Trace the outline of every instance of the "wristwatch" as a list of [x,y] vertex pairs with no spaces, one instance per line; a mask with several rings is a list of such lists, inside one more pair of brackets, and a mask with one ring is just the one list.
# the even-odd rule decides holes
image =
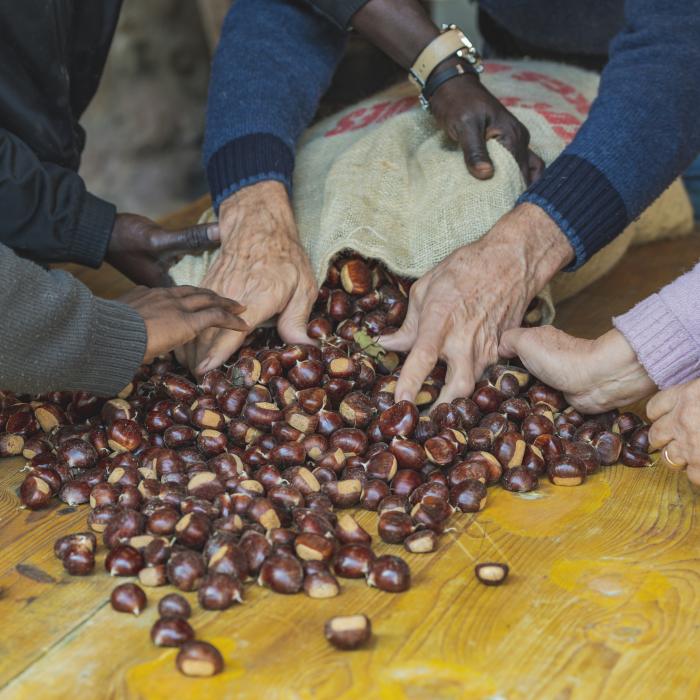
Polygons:
[[431,74],[437,66],[445,60],[453,56],[464,59],[473,69],[477,74],[483,70],[480,53],[460,28],[453,24],[442,26],[440,35],[431,41],[421,52],[409,70],[409,78],[422,90],[425,86]]

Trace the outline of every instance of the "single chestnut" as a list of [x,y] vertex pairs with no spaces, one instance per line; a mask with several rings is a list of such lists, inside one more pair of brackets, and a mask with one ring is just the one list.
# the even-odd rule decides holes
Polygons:
[[509,569],[508,564],[491,562],[478,563],[475,567],[475,574],[478,581],[485,585],[492,586],[497,586],[502,584],[506,579],[509,573]]
[[165,617],[157,620],[152,627],[150,634],[152,642],[157,646],[162,647],[178,647],[189,641],[194,640],[195,634],[190,624],[186,620],[179,617]]
[[365,645],[368,643],[372,635],[371,623],[369,619],[366,615],[351,615],[347,616],[337,616],[330,619],[325,623],[324,630],[324,634],[327,640],[336,648],[342,650],[353,650]]
[[145,593],[138,585],[131,583],[124,583],[114,588],[110,596],[111,606],[115,611],[129,613],[138,616],[147,607],[147,598]]
[[408,552],[416,554],[431,553],[437,549],[438,536],[434,531],[426,529],[416,531],[404,539],[403,543],[404,547]]
[[373,551],[368,545],[360,544],[347,544],[339,547],[335,554],[333,561],[333,569],[336,575],[343,578],[363,578],[369,573],[371,565],[375,558]]
[[486,502],[487,492],[485,484],[478,480],[471,478],[467,478],[451,488],[449,492],[449,501],[452,506],[463,512],[480,512],[484,507]]
[[516,466],[505,469],[501,478],[501,483],[504,489],[508,491],[521,493],[535,490],[538,485],[538,480],[537,475],[534,471],[523,466]]
[[399,557],[391,555],[384,555],[377,558],[371,563],[367,578],[367,582],[369,586],[374,587],[386,592],[396,593],[405,591],[410,588],[411,580],[410,570],[406,562]]
[[295,557],[282,554],[273,554],[262,563],[258,577],[258,585],[269,588],[275,592],[283,594],[294,594],[301,590],[304,578],[304,572],[301,564]]
[[242,587],[239,581],[236,577],[222,573],[210,573],[202,579],[197,593],[199,604],[203,609],[210,610],[223,610],[227,609],[236,602],[241,603],[243,599],[242,594]]
[[176,658],[176,666],[178,670],[186,676],[199,677],[207,677],[215,675],[221,672],[224,666],[224,662],[220,652],[212,645],[206,642],[191,640],[182,644]]
[[583,483],[586,477],[586,470],[585,466],[581,460],[575,456],[571,455],[564,455],[553,460],[547,464],[547,472],[549,480],[555,485],[566,486],[577,486]]

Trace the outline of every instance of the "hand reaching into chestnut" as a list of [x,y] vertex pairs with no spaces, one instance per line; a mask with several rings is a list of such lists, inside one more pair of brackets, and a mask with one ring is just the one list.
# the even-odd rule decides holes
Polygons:
[[219,242],[219,228],[217,223],[197,225],[180,230],[168,231],[149,219],[141,216],[130,214],[119,214],[116,218],[105,259],[108,263],[137,284],[152,287],[167,287],[174,284],[167,272],[178,256],[188,253],[195,253],[218,246]]
[[413,401],[425,380],[439,359],[445,360],[448,366],[446,382],[436,403],[447,402],[461,396],[469,396],[484,369],[497,360],[499,339],[504,331],[519,326],[529,302],[573,256],[572,248],[556,224],[538,206],[522,204],[507,214],[479,241],[456,250],[437,266],[412,285],[406,319],[398,332],[380,338],[380,343],[388,350],[409,352],[395,390],[396,399]]
[[244,311],[245,307],[235,301],[219,296],[212,291],[189,286],[155,289],[136,287],[118,300],[136,310],[144,320],[147,336],[147,345],[143,361],[145,363],[151,362],[154,358],[165,353],[194,339],[197,335],[210,328],[234,330],[240,332],[248,331],[248,325],[237,315]]
[[700,380],[697,379],[660,392],[650,400],[647,406],[647,415],[652,424],[649,433],[650,448],[663,450],[664,459],[671,468],[687,468],[688,479],[695,485],[700,485],[700,432],[697,428],[700,424]]
[[546,383],[562,391],[570,404],[583,413],[600,413],[635,402],[656,391],[656,387],[622,333],[614,328],[594,341],[573,337],[551,326],[537,328],[520,328],[507,330],[503,335],[499,347],[499,354],[506,358],[518,356],[530,372],[539,377]]
[[[201,285],[226,297],[237,299],[247,307],[246,319],[251,330],[279,313],[276,327],[281,338],[288,343],[314,343],[306,334],[306,324],[318,290],[308,257],[300,243],[288,194],[281,183],[269,181],[244,188],[222,203],[219,214],[222,245],[220,254],[207,273]],[[206,332],[196,341],[177,351],[178,359],[199,376],[225,362],[244,342],[247,333],[222,330]]]

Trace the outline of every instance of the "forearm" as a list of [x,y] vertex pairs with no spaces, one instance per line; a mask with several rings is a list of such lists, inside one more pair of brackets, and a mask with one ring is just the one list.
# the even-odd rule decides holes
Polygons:
[[3,331],[0,335],[0,386],[21,393],[32,393],[53,390],[85,390],[105,395],[114,395],[129,382],[144,357],[146,345],[145,326],[140,316],[126,305],[95,298],[87,288],[65,272],[56,271],[48,272],[34,264],[18,257],[0,244],[0,303]]
[[0,208],[2,212],[2,225],[0,229],[0,242],[32,259],[44,262],[75,262],[98,268],[104,259],[116,213],[114,206],[88,193],[80,176],[75,172],[55,164],[42,162],[25,143],[8,131],[0,129]]
[[321,96],[329,84],[344,47],[344,35],[309,7],[284,0],[237,0],[227,16],[212,67],[204,148],[204,158],[215,208],[226,198],[243,187],[266,180],[278,180],[290,189],[294,160],[294,150],[297,139],[312,120]]
[[693,78],[700,70],[700,0],[689,3],[667,3],[660,0],[630,0],[626,7],[626,27],[611,43],[610,61],[603,72],[598,95],[585,122],[572,142],[521,199],[539,205],[554,218],[568,237],[576,251],[575,269],[614,238],[682,173],[700,150],[700,131],[697,120],[700,109],[700,83]]
[[664,389],[700,377],[700,263],[691,271],[682,276],[656,294],[652,295],[638,304],[626,314],[613,319],[614,325],[625,337],[650,376],[659,388]]

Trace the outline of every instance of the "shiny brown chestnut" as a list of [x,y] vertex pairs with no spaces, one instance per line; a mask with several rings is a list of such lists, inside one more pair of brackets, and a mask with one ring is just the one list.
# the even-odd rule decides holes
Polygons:
[[366,615],[351,615],[347,616],[337,616],[330,619],[325,623],[324,630],[324,634],[327,640],[336,648],[342,650],[354,650],[367,644],[372,636],[371,622]]
[[133,614],[137,616],[147,607],[147,598],[145,593],[138,585],[131,583],[125,583],[114,588],[110,596],[111,606],[115,611]]
[[490,586],[497,586],[502,584],[507,578],[509,571],[508,565],[503,563],[489,562],[485,562],[475,565],[475,576],[480,583]]
[[532,491],[536,489],[538,485],[538,480],[537,475],[534,471],[523,466],[516,466],[504,469],[501,479],[501,484],[505,490],[519,493]]
[[384,555],[377,558],[371,563],[369,572],[367,576],[367,582],[369,586],[377,588],[382,591],[396,593],[405,591],[410,588],[411,580],[410,570],[407,564],[402,558],[391,555]]
[[568,455],[564,455],[553,460],[547,464],[547,474],[549,479],[553,484],[563,486],[577,486],[583,483],[586,477],[586,468],[582,461],[577,457]]
[[480,481],[470,478],[468,478],[451,488],[449,492],[449,501],[452,506],[462,512],[478,512],[482,510],[486,504],[487,490],[485,484]]
[[199,677],[207,677],[215,675],[221,672],[224,667],[224,662],[220,652],[212,645],[206,642],[191,640],[181,645],[176,660],[176,666],[178,670],[186,676]]
[[286,594],[294,594],[301,590],[304,578],[304,572],[301,564],[295,557],[273,553],[262,564],[258,577],[258,585],[266,587],[277,593]]
[[158,608],[158,612],[161,618],[180,618],[185,619],[190,617],[191,613],[191,607],[188,601],[181,595],[173,593],[165,596],[159,601]]
[[194,631],[188,622],[180,617],[165,617],[156,621],[152,627],[150,634],[152,642],[157,646],[162,647],[179,647],[185,643],[194,639],[195,635]]
[[203,578],[197,591],[198,601],[202,608],[208,610],[223,610],[227,609],[237,602],[243,602],[242,585],[236,577],[222,573],[209,573]]

